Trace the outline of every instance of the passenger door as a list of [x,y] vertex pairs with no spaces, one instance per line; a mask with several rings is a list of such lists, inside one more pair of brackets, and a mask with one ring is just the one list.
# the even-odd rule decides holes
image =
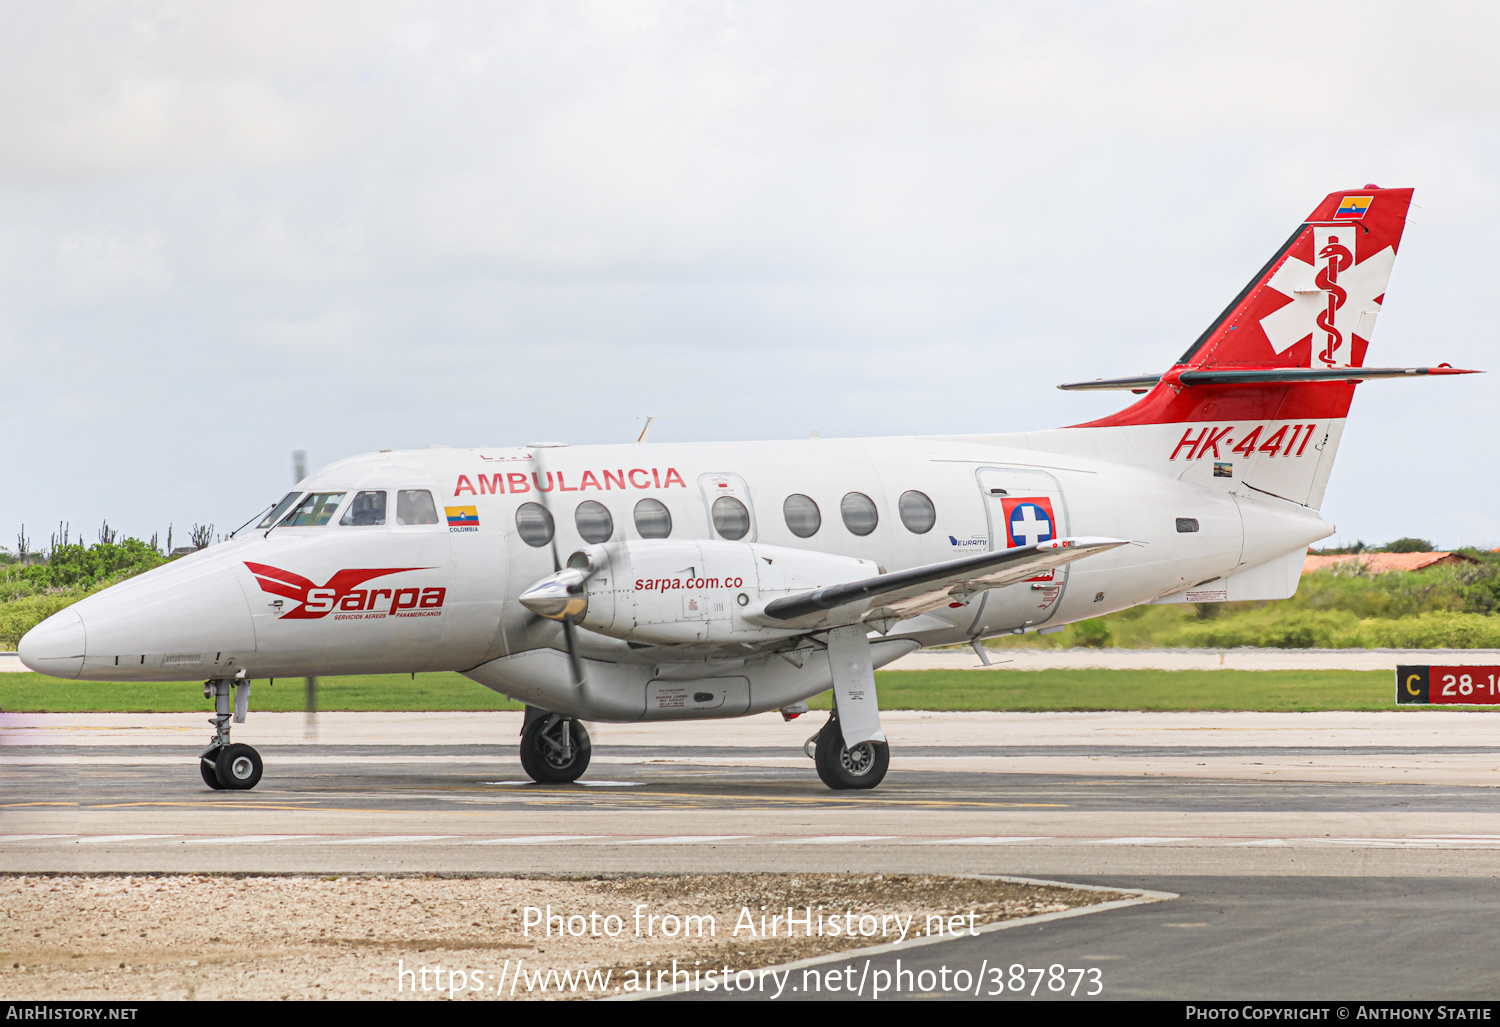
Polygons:
[[[986,504],[991,552],[1068,536],[1068,515],[1064,496],[1059,481],[1050,473],[1033,468],[987,467],[977,469],[977,480]],[[1055,615],[1067,585],[1070,564],[1013,585],[985,593],[982,607],[970,632],[974,634],[1039,627]]]

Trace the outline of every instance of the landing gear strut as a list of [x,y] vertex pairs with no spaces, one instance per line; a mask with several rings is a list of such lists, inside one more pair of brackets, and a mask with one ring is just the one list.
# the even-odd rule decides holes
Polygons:
[[591,757],[591,743],[587,732],[582,723],[575,719],[528,706],[521,738],[520,757],[524,770],[537,783],[571,783],[582,775],[587,768]]
[[206,785],[217,790],[246,790],[254,787],[262,777],[263,759],[253,747],[242,744],[231,744],[230,737],[231,714],[235,723],[243,723],[247,716],[251,682],[246,678],[224,679],[207,680],[204,685],[204,698],[213,698],[215,705],[215,715],[209,719],[216,731],[209,747],[200,757],[199,764],[201,777]]
[[834,711],[821,731],[804,745],[804,749],[815,761],[819,777],[829,788],[838,790],[875,788],[883,779],[889,766],[889,747],[881,726],[869,643],[864,625],[852,625],[834,629],[827,634],[828,658],[833,680]]

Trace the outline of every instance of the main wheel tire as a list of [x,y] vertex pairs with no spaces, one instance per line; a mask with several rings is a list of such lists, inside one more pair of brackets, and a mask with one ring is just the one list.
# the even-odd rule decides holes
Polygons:
[[205,784],[212,789],[221,790],[225,787],[218,781],[216,764],[221,750],[214,749],[200,757],[199,763],[200,773]]
[[845,746],[841,729],[836,719],[831,718],[818,735],[815,747],[815,762],[820,779],[832,790],[872,789],[880,784],[887,772],[889,761],[889,746],[886,742],[866,741],[851,747]]
[[232,744],[222,749],[215,762],[218,780],[221,788],[232,790],[247,790],[253,788],[261,778],[263,770],[263,762],[258,752],[250,746],[241,744]]
[[[591,745],[588,733],[581,722],[551,712],[534,718],[523,730],[520,749],[521,762],[526,773],[537,783],[568,783],[577,780],[587,769],[591,756]],[[564,756],[563,730],[571,734],[571,755]]]

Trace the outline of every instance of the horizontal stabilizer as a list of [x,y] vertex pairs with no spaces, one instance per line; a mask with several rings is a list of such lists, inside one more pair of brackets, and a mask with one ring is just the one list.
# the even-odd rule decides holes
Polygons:
[[746,618],[772,625],[797,621],[845,624],[862,619],[866,613],[879,609],[904,619],[957,600],[961,601],[978,592],[1022,581],[1039,573],[1128,544],[1126,540],[1097,537],[1060,539],[970,556],[776,599]]
[[1434,375],[1448,375],[1482,373],[1474,370],[1453,368],[1447,364],[1434,367],[1261,368],[1222,368],[1184,370],[1174,374],[1127,377],[1061,384],[1057,388],[1066,391],[1147,390],[1165,377],[1186,386],[1346,382]]

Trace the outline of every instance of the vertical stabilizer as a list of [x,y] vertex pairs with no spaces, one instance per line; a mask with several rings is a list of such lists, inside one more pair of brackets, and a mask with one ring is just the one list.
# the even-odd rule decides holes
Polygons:
[[[1330,193],[1172,367],[1159,377],[1077,384],[1068,388],[1125,387],[1147,394],[1120,413],[1072,427],[1028,436],[1032,446],[1087,454],[1149,467],[1177,478],[1228,488],[1244,485],[1303,505],[1320,506],[1355,386],[1356,369],[1363,368],[1414,190],[1367,187]],[[1391,369],[1371,372],[1370,377],[1391,377],[1401,372]],[[1409,373],[1444,373],[1438,369],[1416,369]]]

